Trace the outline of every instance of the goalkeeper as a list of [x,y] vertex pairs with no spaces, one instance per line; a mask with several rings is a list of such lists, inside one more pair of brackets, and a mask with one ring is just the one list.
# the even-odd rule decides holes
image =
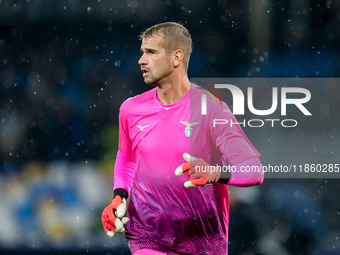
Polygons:
[[[228,246],[228,196],[227,185],[233,185],[243,187],[261,184],[263,180],[263,172],[243,173],[239,171],[242,166],[257,166],[261,170],[260,155],[245,136],[239,125],[219,125],[212,127],[212,119],[232,119],[235,124],[237,121],[225,103],[215,105],[212,99],[208,97],[207,104],[209,111],[207,115],[201,115],[200,111],[196,111],[195,103],[200,102],[203,91],[195,84],[189,82],[187,70],[192,47],[191,37],[186,28],[177,23],[167,22],[150,27],[140,35],[142,42],[141,47],[142,55],[139,62],[145,83],[154,85],[153,89],[125,101],[120,108],[119,121],[119,149],[116,160],[114,176],[114,193],[112,203],[103,210],[102,217],[104,229],[108,236],[113,237],[116,232],[124,232],[133,255],[148,254],[227,254]],[[238,170],[233,172],[203,171],[198,170],[218,165],[223,167],[227,160]],[[126,201],[129,196],[131,200],[126,213]]]

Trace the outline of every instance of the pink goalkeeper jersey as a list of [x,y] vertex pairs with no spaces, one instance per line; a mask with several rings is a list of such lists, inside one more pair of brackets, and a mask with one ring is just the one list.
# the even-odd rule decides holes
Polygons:
[[[184,163],[182,155],[186,152],[195,157],[202,158],[211,165],[225,165],[227,160],[233,165],[238,164],[249,158],[260,156],[245,136],[239,125],[217,125],[213,127],[213,119],[227,119],[237,121],[226,105],[215,105],[208,95],[208,115],[201,115],[200,103],[201,95],[206,93],[193,84],[189,92],[179,101],[172,105],[162,105],[158,99],[156,88],[125,101],[120,110],[120,121],[119,152],[136,165],[133,187],[130,195],[131,199],[127,215],[130,220],[126,225],[126,238],[130,245],[130,249],[132,253],[140,249],[147,248],[162,251],[168,254],[226,254],[228,239],[228,198],[227,185],[219,184],[203,187],[185,188],[184,183],[189,177],[185,174],[177,178],[174,173],[177,167]],[[114,171],[125,171],[122,167]]]

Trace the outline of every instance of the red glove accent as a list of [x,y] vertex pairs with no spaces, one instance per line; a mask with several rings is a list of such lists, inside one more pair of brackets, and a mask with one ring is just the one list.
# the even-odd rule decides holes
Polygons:
[[125,231],[123,224],[127,223],[129,219],[126,217],[122,217],[125,215],[126,211],[126,203],[125,199],[123,199],[118,195],[117,194],[113,200],[112,200],[111,204],[106,207],[103,211],[102,216],[102,221],[104,230],[110,238],[115,236],[115,232],[117,232],[121,233]]
[[[201,159],[196,159],[195,161],[184,163],[182,166],[182,170],[184,174],[186,172],[191,181],[184,182],[184,186],[188,188],[190,187],[201,186],[206,186],[218,182],[219,179],[221,175],[221,173],[216,171],[212,172],[208,171],[209,167],[212,169],[214,168],[210,166],[203,160]],[[198,169],[202,169],[202,167],[206,167],[206,172],[200,171],[196,171],[196,166],[197,166],[201,167]]]

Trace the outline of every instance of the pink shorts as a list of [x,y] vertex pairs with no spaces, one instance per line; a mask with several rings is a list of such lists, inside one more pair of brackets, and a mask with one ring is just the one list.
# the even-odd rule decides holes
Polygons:
[[155,250],[149,249],[142,249],[140,250],[139,250],[133,253],[133,255],[166,255],[166,253],[160,252]]

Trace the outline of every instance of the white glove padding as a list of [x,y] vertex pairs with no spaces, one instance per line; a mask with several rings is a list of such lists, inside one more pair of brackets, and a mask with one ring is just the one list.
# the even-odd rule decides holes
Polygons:
[[[184,152],[183,157],[186,162],[195,161],[196,159],[195,157],[188,154],[189,153],[185,153]],[[175,170],[175,175],[178,176],[182,175],[185,171],[184,169],[183,171],[183,165],[187,164],[185,163],[184,163]]]
[[129,220],[128,218],[123,216],[126,214],[126,200],[121,198],[118,194],[112,201],[110,205],[107,206],[104,210],[102,214],[102,221],[104,229],[104,230],[109,237],[113,237],[115,236],[115,232],[122,233],[125,231],[124,224],[126,224]]

